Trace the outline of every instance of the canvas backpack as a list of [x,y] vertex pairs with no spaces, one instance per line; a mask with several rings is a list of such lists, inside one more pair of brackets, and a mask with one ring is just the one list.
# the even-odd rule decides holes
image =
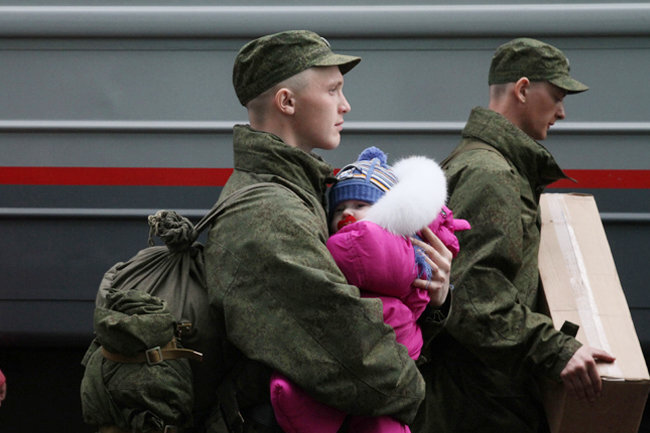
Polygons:
[[[210,419],[221,418],[213,412],[219,409],[216,400],[217,390],[224,374],[221,356],[223,346],[229,344],[220,337],[218,325],[209,303],[204,270],[203,246],[197,239],[201,232],[213,223],[229,204],[249,190],[269,185],[266,183],[258,183],[238,190],[214,206],[195,226],[186,218],[173,211],[161,210],[148,218],[150,228],[149,247],[142,250],[126,262],[118,262],[104,274],[97,293],[94,324],[96,337],[89,347],[82,363],[86,368],[82,382],[82,406],[85,421],[90,424],[106,423],[106,417],[113,418],[112,423],[128,431],[143,431],[143,424],[132,420],[145,419],[139,412],[166,411],[155,407],[161,397],[154,395],[142,395],[137,404],[125,397],[125,392],[112,390],[114,394],[127,401],[121,405],[133,422],[120,418],[115,410],[94,415],[107,404],[101,393],[107,391],[111,394],[111,381],[116,384],[120,371],[130,375],[137,364],[130,361],[135,353],[119,353],[115,347],[107,351],[100,330],[99,316],[104,317],[104,322],[119,319],[108,317],[120,302],[115,303],[116,292],[144,292],[167,309],[174,321],[174,340],[149,347],[139,347],[139,381],[151,381],[151,393],[163,395],[167,386],[165,364],[189,364],[190,374],[187,379],[191,398],[183,403],[190,406],[196,431],[206,431],[200,426]],[[152,306],[137,311],[135,318],[120,318],[138,323],[142,334],[147,334],[147,318]],[[162,347],[166,344],[173,344],[167,350],[177,350],[178,359],[153,363],[148,359],[151,355],[157,360],[164,357],[165,351]],[[176,420],[159,417],[166,426],[180,421],[187,425],[193,422],[178,416]],[[154,235],[163,240],[164,246],[153,246]],[[105,382],[105,390],[96,389],[98,381]],[[149,389],[141,385],[134,393]],[[171,382],[178,386],[178,378],[172,378]],[[149,408],[140,401],[152,402]],[[183,355],[178,355],[184,349],[190,349]],[[191,362],[182,357],[195,358]],[[203,360],[198,362],[197,352]],[[140,406],[133,410],[129,405]],[[117,351],[117,356],[109,357]]]

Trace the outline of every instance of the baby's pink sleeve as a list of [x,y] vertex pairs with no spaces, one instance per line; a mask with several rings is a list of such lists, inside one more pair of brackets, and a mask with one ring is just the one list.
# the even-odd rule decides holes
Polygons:
[[362,290],[382,295],[393,296],[400,298],[409,294],[411,290],[411,286],[417,275],[417,268],[413,248],[410,242],[403,237],[395,235],[374,223],[366,221],[360,221],[344,227],[328,239],[327,246],[338,266],[346,277],[349,283],[356,286]]
[[468,230],[472,227],[467,220],[454,218],[453,213],[448,207],[444,206],[438,217],[428,226],[432,231],[445,245],[452,253],[454,257],[458,254],[460,247],[459,242],[455,234],[456,231]]
[[343,412],[316,401],[303,390],[278,372],[274,372],[271,377],[270,386],[271,403],[278,423],[285,433],[337,433],[347,415]]

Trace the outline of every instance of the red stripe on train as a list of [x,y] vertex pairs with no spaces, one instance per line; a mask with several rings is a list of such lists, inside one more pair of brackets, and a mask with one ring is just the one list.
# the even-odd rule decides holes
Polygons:
[[603,189],[607,188],[616,189],[650,189],[650,170],[579,170],[565,170],[566,174],[577,181],[577,183],[569,180],[562,180],[554,183],[549,186],[551,188],[574,189]]
[[0,184],[27,185],[85,185],[98,186],[102,185],[121,186],[223,186],[231,174],[233,170],[228,168],[147,168],[139,167],[135,168],[117,167],[0,167]]
[[[233,171],[232,168],[192,168],[98,167],[0,167],[0,184],[9,185],[81,185],[98,186],[103,185],[120,186],[223,186]],[[567,175],[578,181],[577,183],[567,180],[556,182],[549,187],[561,189],[650,189],[650,170],[589,170],[575,169],[566,171]]]

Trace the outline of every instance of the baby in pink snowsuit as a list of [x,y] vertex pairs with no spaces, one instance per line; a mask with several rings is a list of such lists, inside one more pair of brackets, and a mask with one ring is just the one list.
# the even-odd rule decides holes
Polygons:
[[2,405],[2,401],[5,399],[6,395],[7,386],[6,385],[6,379],[2,371],[0,369],[0,406]]
[[[330,189],[330,229],[333,234],[327,242],[327,246],[347,280],[361,290],[361,296],[382,299],[384,322],[392,326],[398,342],[406,346],[412,359],[418,360],[423,343],[422,334],[417,321],[429,302],[428,292],[412,285],[416,278],[431,279],[432,270],[425,258],[425,253],[410,241],[423,226],[428,226],[455,256],[460,248],[454,231],[470,229],[469,224],[464,220],[454,219],[451,211],[444,205],[446,198],[446,181],[441,169],[434,161],[424,157],[411,157],[400,161],[391,168],[387,164],[385,154],[374,146],[363,151],[357,161],[344,167],[337,175],[338,182]],[[271,400],[278,423],[286,433],[337,433],[348,414],[318,402],[277,371],[271,378]],[[378,433],[411,432],[407,426],[387,416],[349,416],[347,422],[349,432]]]

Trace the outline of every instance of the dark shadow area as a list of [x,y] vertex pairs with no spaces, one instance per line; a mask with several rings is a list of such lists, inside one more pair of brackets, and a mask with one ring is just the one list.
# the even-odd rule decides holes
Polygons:
[[30,433],[51,431],[75,433],[90,433],[96,430],[84,424],[82,419],[79,389],[84,370],[80,363],[85,351],[86,347],[62,348],[13,348],[1,347],[0,352],[0,366],[7,378],[7,397],[0,408],[0,431],[4,433]]
[[[5,433],[29,433],[51,431],[64,431],[68,433],[92,433],[96,430],[82,422],[79,388],[84,369],[80,363],[86,348],[5,348],[0,348],[0,366],[7,377],[8,389],[7,398],[0,408],[0,432]],[[650,404],[647,403],[639,433],[650,433]],[[645,358],[649,359],[650,346],[645,346],[644,350]]]

